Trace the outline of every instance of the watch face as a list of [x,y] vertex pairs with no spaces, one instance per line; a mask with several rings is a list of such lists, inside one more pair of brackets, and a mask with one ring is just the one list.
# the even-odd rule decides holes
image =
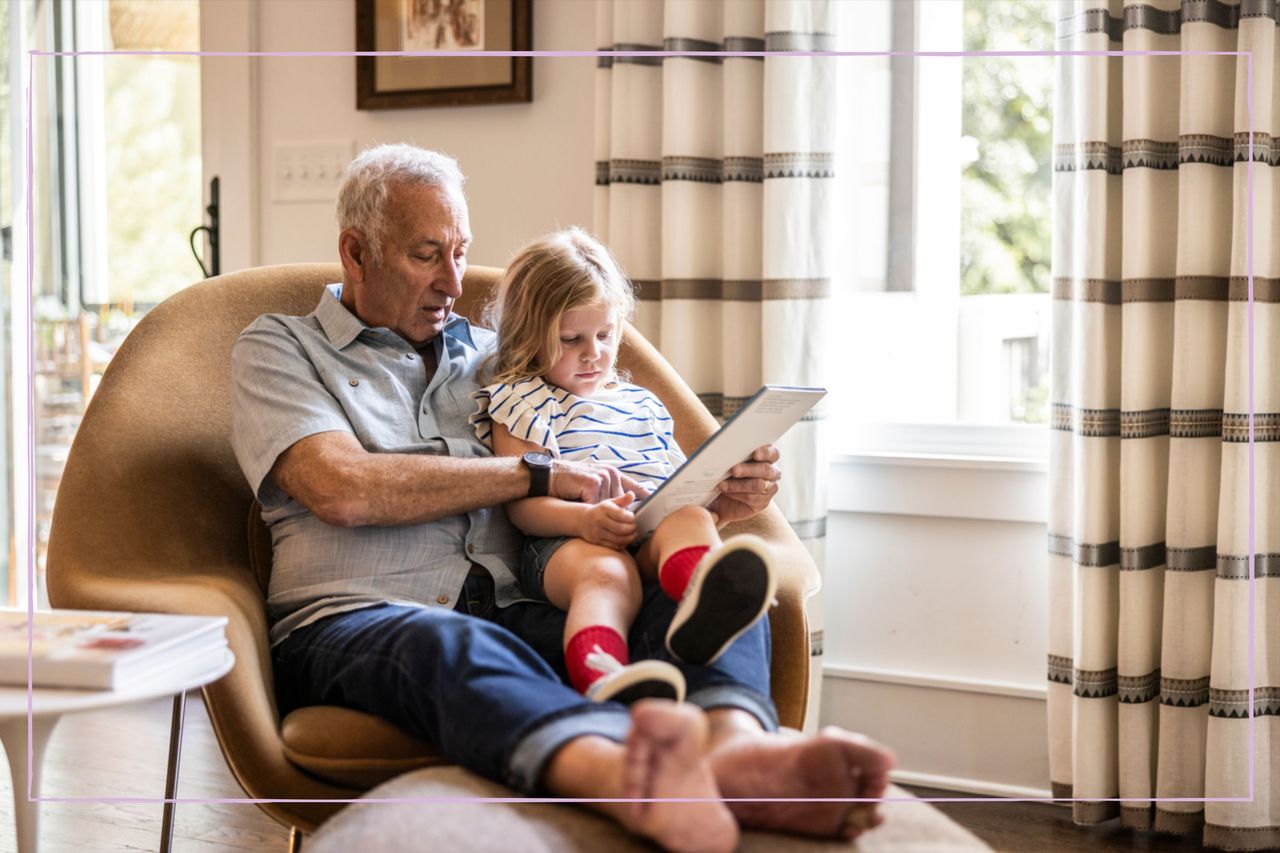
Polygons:
[[530,497],[543,497],[549,494],[552,465],[552,459],[548,454],[537,452],[528,452],[523,454],[522,460],[524,464],[530,471],[530,484],[528,493]]

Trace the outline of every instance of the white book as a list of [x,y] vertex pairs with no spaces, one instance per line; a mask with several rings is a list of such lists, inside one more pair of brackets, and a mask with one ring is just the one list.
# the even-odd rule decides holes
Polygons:
[[227,617],[69,610],[35,611],[33,625],[29,630],[27,611],[0,610],[0,684],[26,686],[30,661],[32,686],[113,689],[163,674],[167,675],[189,668],[205,668],[218,650],[226,648]]
[[747,459],[756,448],[774,442],[805,415],[827,392],[822,388],[794,387],[765,385],[758,391],[687,459],[682,466],[639,506],[635,516],[640,536],[651,533],[663,518],[676,509],[689,505],[708,506],[719,494],[717,487],[733,466]]

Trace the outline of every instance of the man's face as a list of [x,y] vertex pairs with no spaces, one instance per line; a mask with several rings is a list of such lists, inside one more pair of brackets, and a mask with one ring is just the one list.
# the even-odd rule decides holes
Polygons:
[[367,326],[386,326],[417,348],[432,340],[442,331],[454,301],[461,295],[461,283],[466,264],[466,253],[471,241],[467,204],[456,188],[396,182],[389,187],[385,216],[385,230],[380,260],[374,260],[361,234],[362,262],[354,273],[349,268],[343,301]]

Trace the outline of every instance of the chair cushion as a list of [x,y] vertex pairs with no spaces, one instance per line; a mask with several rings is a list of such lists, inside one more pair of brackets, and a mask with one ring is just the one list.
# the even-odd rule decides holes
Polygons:
[[333,706],[313,706],[299,709],[289,714],[282,723],[283,750],[289,761],[322,780],[347,787],[364,790],[403,773],[421,768],[449,764],[434,748],[381,718],[355,710]]

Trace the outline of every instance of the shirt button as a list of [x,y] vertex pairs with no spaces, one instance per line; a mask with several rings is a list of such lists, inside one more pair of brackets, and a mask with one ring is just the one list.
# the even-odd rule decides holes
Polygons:
[[438,596],[437,601],[440,604],[447,604],[449,600],[449,596],[442,594]]
[[415,355],[413,353],[409,353],[407,354],[406,355],[406,359],[411,361],[415,359]]
[[476,546],[473,544],[467,544],[467,550],[469,554],[475,554],[477,550]]
[[424,415],[428,415],[429,413],[429,409],[425,404],[422,409],[422,414]]
[[349,381],[349,385],[354,387],[359,385],[359,380],[355,378],[351,378]]

